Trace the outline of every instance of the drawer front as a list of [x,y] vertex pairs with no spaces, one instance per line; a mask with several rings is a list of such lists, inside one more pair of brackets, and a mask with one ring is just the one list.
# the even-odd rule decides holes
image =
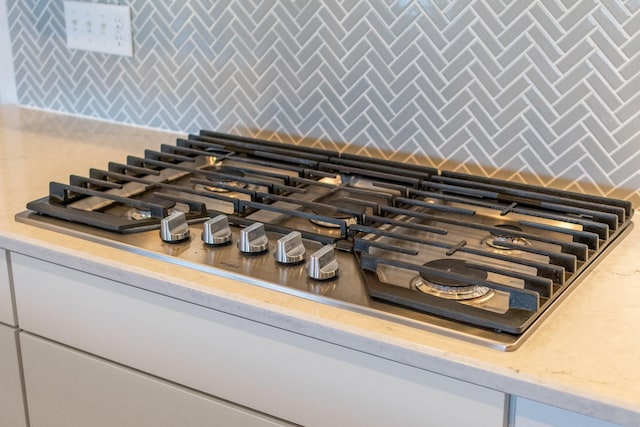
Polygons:
[[515,402],[515,407],[511,409],[515,411],[514,427],[560,427],[569,426],[592,427],[616,427],[618,425],[559,408],[518,397]]
[[16,324],[14,313],[11,285],[9,273],[7,251],[0,249],[0,323],[2,323],[15,326]]
[[142,427],[219,425],[224,426],[269,427],[287,425],[241,407],[224,402],[161,380],[22,332],[20,338],[31,427],[47,426],[84,427],[88,426],[99,427],[126,426]]
[[286,420],[306,425],[436,425],[440,426],[474,424],[499,426],[503,424],[504,394],[254,322],[16,254],[12,258],[17,307],[22,329],[142,371]]

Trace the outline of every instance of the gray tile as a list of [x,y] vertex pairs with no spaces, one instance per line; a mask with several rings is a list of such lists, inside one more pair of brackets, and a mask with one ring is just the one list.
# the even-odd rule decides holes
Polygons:
[[416,96],[414,100],[415,104],[422,110],[422,115],[427,117],[430,122],[437,128],[441,127],[445,122],[444,118],[442,116],[440,111],[434,107],[430,99],[429,99],[421,94]]
[[503,146],[514,138],[522,132],[526,127],[526,123],[521,117],[518,118],[505,127],[495,135],[494,140],[498,146]]
[[509,104],[515,99],[522,96],[525,91],[530,87],[530,83],[525,78],[521,77],[512,82],[496,99],[498,105],[504,108]]
[[624,63],[626,59],[619,51],[616,45],[611,42],[604,34],[602,31],[595,31],[591,34],[590,38],[593,42],[615,67],[621,67]]
[[522,134],[522,138],[526,141],[526,145],[530,146],[532,152],[545,164],[550,163],[555,157],[554,153],[550,150],[546,142],[542,139],[536,133],[530,129],[526,129]]
[[448,121],[447,121],[445,125],[440,128],[440,132],[444,138],[449,139],[457,132],[464,127],[467,122],[472,118],[468,111],[462,110]]
[[591,88],[604,102],[610,110],[614,110],[621,106],[622,102],[614,90],[610,87],[607,84],[599,75],[594,73],[587,78],[587,82]]
[[456,113],[465,108],[468,103],[473,99],[469,91],[465,90],[459,93],[452,99],[440,110],[442,117],[446,120],[451,119]]
[[589,14],[597,5],[597,0],[580,0],[574,4],[571,1],[572,6],[568,13],[562,17],[559,21],[560,25],[566,30],[570,29],[576,25],[582,20],[586,18]]
[[640,73],[638,73],[626,83],[618,88],[616,92],[617,94],[623,102],[627,102],[635,95],[640,92]]
[[528,33],[532,40],[534,45],[538,47],[550,60],[554,62],[558,60],[561,56],[561,52],[559,48],[549,37],[549,36],[536,26],[534,26],[529,29]]
[[[470,112],[475,120],[475,122],[470,123],[468,127],[474,126],[478,126],[477,122],[488,135],[493,135],[498,132],[498,128],[492,119],[482,107],[481,105],[475,102],[471,102],[467,107]],[[471,133],[475,134],[474,132]]]
[[479,103],[490,116],[493,116],[498,113],[499,109],[494,101],[483,87],[476,81],[474,81],[468,86],[468,90],[474,95],[474,99]]
[[556,64],[561,73],[565,73],[575,66],[579,63],[585,60],[594,49],[590,42],[583,40],[583,41],[574,46],[571,50],[560,59]]
[[532,64],[527,56],[521,56],[502,71],[497,77],[497,82],[501,87],[505,87],[514,81],[527,71]]
[[508,3],[507,7],[504,9],[500,15],[500,19],[502,23],[506,25],[517,20],[518,17],[521,16],[530,5],[531,4],[529,0],[515,0]]
[[[499,42],[504,46],[507,46],[512,43],[512,41],[517,39],[522,33],[526,32],[533,21],[528,14],[522,14],[516,18],[512,21],[508,21],[505,23],[507,26],[502,33],[498,37]],[[517,3],[513,3],[514,5]]]
[[483,47],[491,52],[492,56],[497,56],[503,49],[503,47],[495,37],[489,30],[486,25],[482,20],[479,20],[471,26],[473,32],[476,39],[475,43],[482,43]]
[[451,99],[455,94],[464,89],[467,85],[472,79],[472,75],[470,74],[468,70],[464,70],[445,86],[441,92],[442,95],[445,100]]
[[499,18],[499,16],[504,9],[504,2],[497,2],[491,1],[489,2],[477,2],[473,4],[473,7],[476,12],[487,24],[491,28],[495,35],[497,35],[502,31],[504,27],[502,23]]
[[[619,69],[621,74],[623,78],[628,80],[633,78],[635,76],[640,73],[640,53],[630,60],[625,62]],[[636,39],[636,43],[640,44],[640,35]],[[636,49],[640,52],[640,48]]]
[[488,93],[491,97],[492,100],[495,104],[495,98],[501,91],[501,89],[494,80],[480,63],[474,61],[469,68],[475,78],[474,80],[484,88]]
[[566,152],[577,145],[579,145],[578,142],[581,139],[587,134],[585,129],[579,124],[573,127],[567,132],[559,137],[555,142],[550,145],[550,147],[556,155],[560,158],[563,156],[568,159],[572,159],[570,157],[566,157]]
[[472,54],[469,50],[464,50],[466,51],[461,52],[459,56],[454,60],[449,63],[442,71],[443,75],[446,80],[451,80],[468,66],[472,62],[474,58]]
[[520,116],[524,111],[528,109],[529,105],[525,99],[521,98],[517,98],[498,114],[494,118],[496,124],[499,128],[503,128],[513,121],[515,117]]
[[[616,130],[613,134],[614,138],[622,145],[628,145],[632,143],[632,141],[639,142],[640,138],[638,138],[640,129],[640,111],[636,114],[635,119],[631,119],[626,122]],[[636,150],[640,146],[635,145]]]
[[625,43],[628,37],[620,25],[621,22],[616,20],[614,16],[610,13],[609,9],[603,6],[595,10],[592,14],[593,19],[594,19],[599,27],[615,45],[620,46]]
[[470,47],[472,51],[475,55],[477,60],[482,63],[482,65],[488,73],[488,80],[493,81],[493,77],[497,76],[501,72],[502,68],[497,62],[495,57],[489,54],[483,45],[475,41]]
[[558,119],[552,126],[553,129],[556,134],[561,135],[563,134],[577,123],[580,123],[585,116],[589,114],[589,112],[586,107],[582,104],[577,104],[565,114]]
[[632,37],[626,40],[622,44],[622,49],[627,58],[631,58],[640,52],[640,32]]
[[421,37],[427,38],[439,51],[446,47],[447,41],[442,33],[438,27],[424,15],[419,15],[414,23],[420,28],[421,32]]
[[557,136],[554,131],[548,123],[544,121],[536,111],[532,109],[530,109],[524,113],[524,115],[528,123],[533,129],[540,138],[547,144],[551,144],[556,140]]
[[476,19],[476,16],[470,8],[468,8],[457,16],[452,21],[442,33],[448,42],[450,42],[455,39],[458,35],[468,28],[471,23]]
[[473,40],[473,37],[470,31],[465,30],[451,43],[441,52],[445,60],[450,61],[457,57],[463,52],[467,50],[470,44]]
[[583,39],[589,35],[596,26],[594,22],[588,19],[580,21],[574,28],[564,34],[557,42],[560,49],[564,52],[568,52],[569,50]]
[[531,42],[527,34],[522,34],[518,39],[510,44],[507,49],[498,56],[498,62],[504,67],[509,65],[525,52],[531,44]]
[[[628,112],[623,110],[616,112],[616,114],[607,109],[607,106],[598,98],[596,94],[592,94],[585,99],[585,103],[592,113],[589,117],[594,117],[607,128],[607,134],[598,137],[599,140],[604,141],[607,136],[611,137],[609,133],[620,126],[620,121],[625,121]],[[586,118],[583,122],[595,136],[595,132],[586,124]]]
[[582,102],[591,92],[589,87],[581,81],[570,90],[566,92],[561,92],[564,94],[553,105],[553,107],[558,114],[562,116],[572,109],[578,104]]
[[[591,173],[595,173],[598,169],[602,171],[606,170],[609,171],[613,170],[616,166],[609,153],[592,135],[588,135],[580,141],[585,150],[590,155],[585,158],[585,160],[594,166],[593,170],[590,168],[586,169]],[[598,181],[603,182],[606,175],[601,176],[589,175],[596,177]]]
[[[635,13],[629,20],[623,24],[623,28],[626,32],[628,34],[634,34],[639,32],[640,30],[640,14]],[[633,2],[630,3],[633,4]]]
[[421,0],[417,3],[419,3],[423,12],[428,16],[430,21],[434,24],[437,29],[441,31],[446,27],[448,23],[448,19],[444,16],[440,9],[434,6],[434,1],[430,0]]
[[542,53],[536,46],[532,46],[526,53],[529,58],[538,71],[542,73],[547,81],[553,83],[560,78],[560,74],[553,63],[545,56]]
[[[621,122],[625,122],[637,113],[640,109],[640,92],[637,92],[633,97],[628,99],[614,114]],[[617,127],[618,123],[612,119],[610,122],[612,127],[608,127],[608,130],[613,131]],[[610,110],[606,109],[606,106],[602,106],[603,111],[605,117],[610,117],[607,115],[612,114]]]
[[553,40],[557,40],[565,33],[559,26],[557,22],[549,13],[544,7],[539,4],[534,4],[529,10],[530,14],[545,33]]

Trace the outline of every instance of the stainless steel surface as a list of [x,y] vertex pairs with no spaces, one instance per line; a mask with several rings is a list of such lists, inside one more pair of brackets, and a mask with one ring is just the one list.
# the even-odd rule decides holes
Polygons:
[[277,240],[276,245],[276,250],[275,255],[276,261],[282,264],[296,264],[304,261],[305,249],[302,239],[301,232],[294,231]]
[[240,231],[240,237],[237,244],[238,249],[245,254],[255,254],[265,252],[268,248],[268,240],[265,233],[264,224],[257,222]]
[[337,260],[333,246],[330,245],[326,245],[312,254],[307,265],[307,271],[309,278],[317,280],[326,280],[335,278],[338,274],[339,268],[339,264]]
[[232,234],[229,224],[228,219],[225,215],[219,215],[207,221],[203,225],[203,231],[201,235],[202,240],[205,244],[212,245],[222,245],[230,242]]
[[170,243],[179,242],[189,238],[190,236],[190,229],[184,213],[179,211],[177,211],[164,218],[161,220],[160,237],[164,242]]

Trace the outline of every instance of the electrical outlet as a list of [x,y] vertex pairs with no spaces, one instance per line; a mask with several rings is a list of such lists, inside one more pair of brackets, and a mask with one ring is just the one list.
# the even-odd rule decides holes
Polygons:
[[133,56],[130,6],[94,3],[75,1],[64,1],[64,11],[67,40],[67,48],[85,50],[125,56]]

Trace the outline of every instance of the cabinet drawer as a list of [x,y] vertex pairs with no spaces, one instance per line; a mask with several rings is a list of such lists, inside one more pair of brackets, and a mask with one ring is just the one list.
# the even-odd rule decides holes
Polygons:
[[267,427],[282,426],[282,423],[241,407],[224,402],[83,353],[21,332],[21,344],[27,397],[31,427],[58,425],[68,427],[95,427],[130,426],[141,427],[221,425],[226,426]]
[[16,325],[13,305],[11,288],[8,265],[7,254],[6,250],[0,249],[0,322],[9,325]]
[[498,392],[247,320],[20,255],[12,257],[17,307],[22,328],[34,333],[136,369],[279,418],[306,425],[437,425],[441,426],[479,424],[498,427],[503,423],[504,395]]
[[514,427],[560,427],[569,426],[592,427],[617,427],[618,425],[559,408],[518,397],[515,400],[515,407],[511,409],[515,412],[515,417]]

